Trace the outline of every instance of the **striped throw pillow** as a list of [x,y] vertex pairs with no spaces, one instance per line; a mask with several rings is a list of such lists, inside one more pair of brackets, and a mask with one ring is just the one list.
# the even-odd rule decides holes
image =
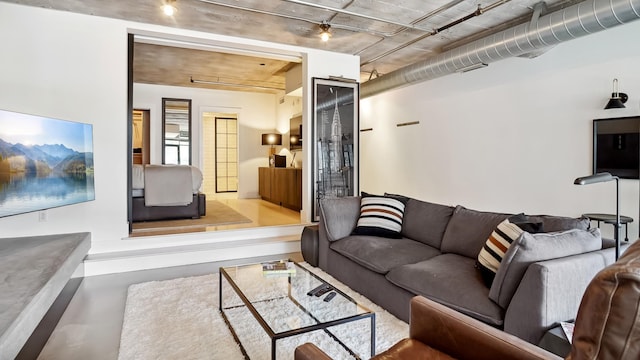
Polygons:
[[399,200],[390,197],[369,196],[361,198],[361,205],[360,216],[358,220],[357,225],[352,234],[357,235],[367,235],[391,238],[401,238],[401,231],[405,205]]
[[483,279],[487,287],[491,287],[495,276],[506,253],[513,242],[525,231],[535,233],[541,231],[541,223],[536,223],[526,222],[526,216],[522,214],[508,218],[499,224],[489,237],[478,255],[477,264]]

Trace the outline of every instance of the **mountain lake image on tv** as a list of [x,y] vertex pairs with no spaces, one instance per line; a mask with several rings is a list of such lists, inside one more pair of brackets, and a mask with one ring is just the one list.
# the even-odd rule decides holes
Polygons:
[[87,124],[0,110],[0,217],[3,217],[95,200],[92,125]]

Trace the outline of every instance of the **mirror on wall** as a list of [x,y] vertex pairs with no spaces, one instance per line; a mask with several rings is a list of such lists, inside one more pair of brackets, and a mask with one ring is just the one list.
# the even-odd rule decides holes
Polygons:
[[302,149],[302,115],[298,115],[290,118],[290,151]]
[[170,164],[191,165],[191,99],[182,99],[162,98],[162,164]]

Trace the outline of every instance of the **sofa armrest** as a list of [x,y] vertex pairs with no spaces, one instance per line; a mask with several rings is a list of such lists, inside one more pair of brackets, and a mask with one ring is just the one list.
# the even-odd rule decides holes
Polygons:
[[559,321],[567,321],[575,318],[581,299],[588,284],[597,273],[606,266],[614,262],[615,249],[611,248],[566,257],[533,263],[527,269],[505,313],[504,326],[505,331],[529,342],[537,345],[547,330],[558,325]]
[[411,301],[410,337],[419,341],[454,358],[461,359],[488,360],[493,359],[512,360],[543,359],[560,359],[559,357],[527,342],[442,305],[421,296],[416,296]]
[[340,198],[322,199],[320,205],[320,224],[325,226],[327,236],[329,241],[334,241],[350,235],[357,223],[360,213],[360,197],[344,197]]
[[330,242],[349,236],[355,227],[357,223],[360,213],[360,197],[343,197],[345,198],[327,199],[321,200],[320,205],[319,235],[318,242],[318,266],[323,270],[328,271],[328,254],[330,251],[329,246]]

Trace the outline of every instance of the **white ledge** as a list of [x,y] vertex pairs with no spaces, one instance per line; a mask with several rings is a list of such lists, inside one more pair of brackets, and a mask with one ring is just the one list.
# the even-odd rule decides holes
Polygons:
[[91,233],[64,234],[29,237],[0,239],[0,360],[14,359],[55,300],[83,260],[91,247]]

